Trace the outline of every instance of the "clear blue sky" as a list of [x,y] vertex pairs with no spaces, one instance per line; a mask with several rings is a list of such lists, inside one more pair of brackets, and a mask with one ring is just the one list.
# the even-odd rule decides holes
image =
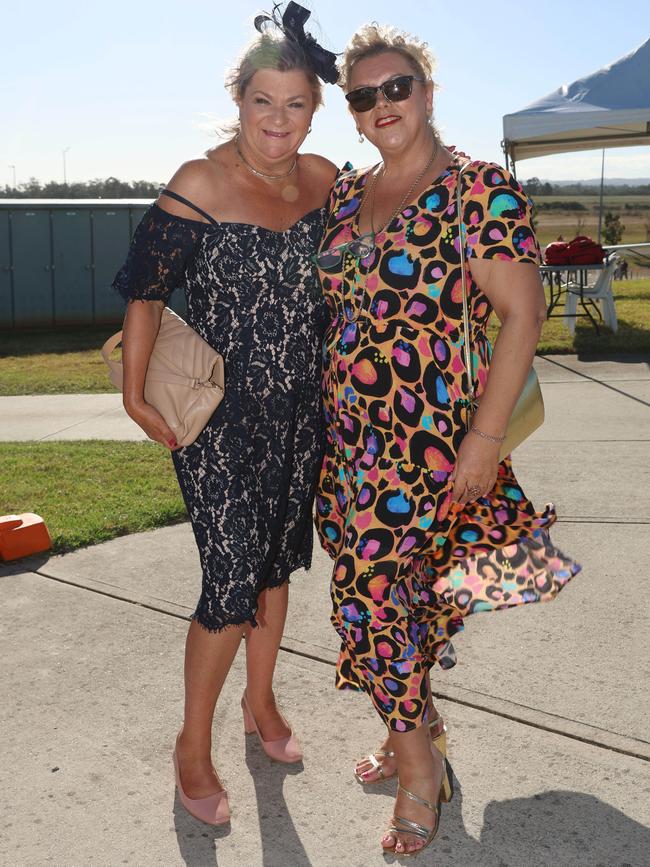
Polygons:
[[[29,0],[14,0],[2,9],[0,184],[12,183],[15,164],[18,183],[31,177],[62,180],[62,151],[67,148],[68,181],[113,175],[123,179],[166,180],[181,162],[202,152],[216,140],[208,130],[215,119],[232,117],[233,107],[223,87],[224,72],[253,33],[252,17],[272,4],[262,1],[223,2],[219,0],[113,0],[109,3]],[[646,0],[572,0],[541,0],[536,4],[474,2],[461,4],[431,0],[303,0],[318,22],[309,28],[332,50],[340,51],[355,28],[370,20],[394,24],[427,39],[438,60],[436,118],[445,142],[457,144],[474,157],[504,161],[500,146],[503,114],[515,111],[558,87],[621,57],[648,39],[650,19]],[[375,161],[374,148],[359,144],[340,89],[327,87],[325,108],[316,115],[313,131],[303,149],[323,153],[340,165],[350,158],[357,166]],[[584,178],[600,176],[600,151],[523,161],[518,166],[519,177]],[[609,150],[606,156],[606,174],[612,177],[650,177],[650,148]]]

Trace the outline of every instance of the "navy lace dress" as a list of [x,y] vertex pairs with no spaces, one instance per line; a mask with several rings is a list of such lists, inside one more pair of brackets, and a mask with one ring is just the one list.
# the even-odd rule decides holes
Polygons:
[[200,553],[203,575],[202,593],[193,618],[210,631],[255,620],[259,591],[285,583],[293,570],[310,567],[312,547],[312,504],[322,452],[323,430],[320,401],[321,342],[327,319],[320,286],[311,258],[321,239],[326,209],[313,210],[283,233],[241,223],[204,222],[173,216],[154,204],[138,226],[126,261],[112,285],[126,300],[167,300],[175,288],[182,288],[186,295],[189,324],[225,358],[226,395],[208,425],[194,443],[173,453],[173,460]]

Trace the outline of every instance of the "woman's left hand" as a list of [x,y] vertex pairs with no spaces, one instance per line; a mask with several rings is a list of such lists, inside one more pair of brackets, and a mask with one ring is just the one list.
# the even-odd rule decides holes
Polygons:
[[468,431],[464,438],[459,449],[455,466],[450,478],[454,484],[452,493],[454,502],[464,505],[479,499],[491,491],[496,481],[498,470],[500,444],[486,441]]

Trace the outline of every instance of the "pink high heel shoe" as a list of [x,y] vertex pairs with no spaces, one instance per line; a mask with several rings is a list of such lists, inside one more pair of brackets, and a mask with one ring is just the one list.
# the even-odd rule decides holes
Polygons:
[[292,730],[289,736],[275,740],[269,741],[263,740],[244,693],[241,700],[244,722],[244,729],[246,734],[256,733],[267,756],[275,761],[287,763],[296,763],[302,760],[303,754],[298,740]]
[[224,824],[230,821],[230,814],[227,791],[222,790],[206,797],[197,799],[191,799],[185,794],[181,782],[178,760],[175,749],[172,755],[175,773],[176,785],[182,805],[194,817],[209,824],[216,825]]

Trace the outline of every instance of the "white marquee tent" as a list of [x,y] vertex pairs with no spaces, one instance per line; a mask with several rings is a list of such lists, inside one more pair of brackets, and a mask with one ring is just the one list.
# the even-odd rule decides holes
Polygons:
[[650,144],[650,39],[633,52],[594,73],[562,87],[521,110],[503,117],[504,140],[502,144],[506,155],[506,162],[572,151]]

